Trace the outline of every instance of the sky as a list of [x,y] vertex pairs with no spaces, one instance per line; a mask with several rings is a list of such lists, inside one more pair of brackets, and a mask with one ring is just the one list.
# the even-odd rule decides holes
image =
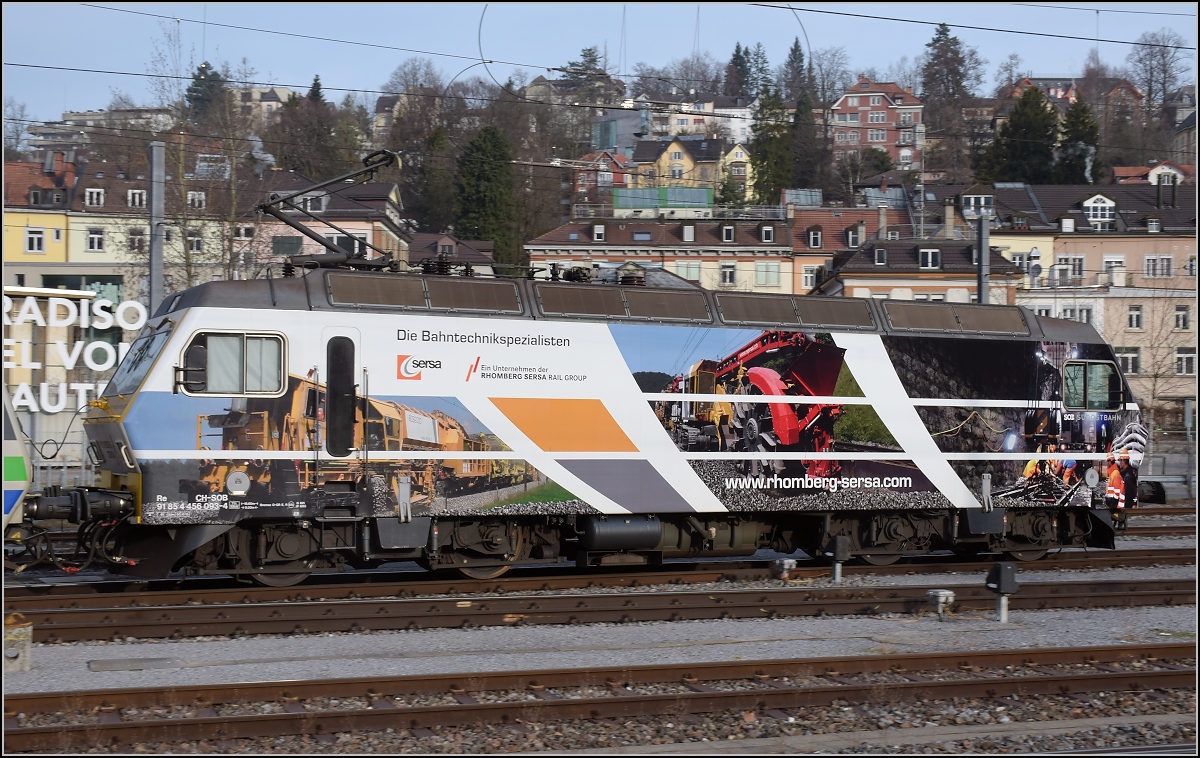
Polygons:
[[[911,60],[922,53],[938,22],[951,24],[952,33],[986,60],[984,89],[991,91],[996,67],[1013,52],[1038,77],[1078,75],[1089,51],[1098,44],[1102,60],[1123,65],[1132,43],[1143,33],[1168,28],[1182,35],[1191,48],[1197,43],[1195,3],[887,3],[699,3],[253,3],[150,3],[85,4],[4,2],[3,7],[3,86],[5,99],[25,104],[28,117],[41,121],[60,119],[63,111],[101,110],[121,91],[143,106],[155,103],[148,73],[168,31],[177,30],[182,42],[179,71],[188,76],[202,60],[237,65],[244,57],[256,72],[255,81],[305,91],[318,74],[330,100],[339,100],[349,90],[371,105],[396,65],[412,57],[426,57],[449,78],[461,73],[504,81],[520,70],[530,79],[579,59],[582,49],[594,46],[607,55],[611,70],[630,81],[636,62],[661,68],[701,50],[725,64],[736,45],[763,44],[772,68],[783,62],[795,38],[807,50],[843,46],[855,71],[874,68],[881,72],[904,56]],[[1194,81],[1196,52],[1186,50]],[[72,71],[31,68],[27,65],[80,69]]]

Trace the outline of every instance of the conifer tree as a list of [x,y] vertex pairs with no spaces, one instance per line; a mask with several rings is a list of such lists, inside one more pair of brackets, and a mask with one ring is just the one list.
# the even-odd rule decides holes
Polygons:
[[1029,87],[1022,95],[1010,113],[1008,121],[1001,125],[993,142],[985,153],[980,170],[980,178],[993,182],[1008,182],[1019,181],[1031,184],[1048,184],[1054,180],[1054,153],[1057,140],[1057,115],[1052,105],[1038,87]]
[[782,190],[789,187],[793,178],[794,165],[793,161],[791,132],[785,106],[779,95],[768,84],[758,98],[749,150],[754,174],[753,194],[755,203],[763,205],[776,205],[780,202]]
[[1054,182],[1060,184],[1094,184],[1101,175],[1102,169],[1096,158],[1099,139],[1099,126],[1092,114],[1091,108],[1083,98],[1079,97],[1067,109],[1063,122],[1062,137],[1054,170]]
[[811,97],[807,88],[801,88],[796,104],[796,108],[791,127],[793,174],[791,186],[795,188],[820,188],[824,179],[825,155],[823,143],[815,122]]
[[419,158],[420,164],[416,166],[418,193],[413,209],[420,231],[432,233],[447,233],[454,227],[457,209],[454,179],[454,162],[448,132],[444,126],[436,125],[431,133]]
[[801,98],[801,91],[808,87],[804,52],[797,36],[780,71],[779,84],[781,96],[785,102],[793,102]]
[[187,121],[198,127],[207,124],[213,113],[221,109],[223,99],[229,96],[226,86],[227,82],[224,76],[206,60],[199,66],[185,92],[185,101],[187,108]]
[[515,178],[512,164],[513,156],[512,148],[500,130],[492,125],[486,125],[466,146],[458,159],[455,180],[455,188],[459,202],[459,216],[455,234],[461,238],[493,241],[495,245],[495,259],[498,264],[516,264],[520,257],[515,232],[517,207],[514,195]]
[[748,95],[748,86],[750,75],[746,54],[739,42],[735,44],[735,50],[726,66],[722,94],[732,97]]

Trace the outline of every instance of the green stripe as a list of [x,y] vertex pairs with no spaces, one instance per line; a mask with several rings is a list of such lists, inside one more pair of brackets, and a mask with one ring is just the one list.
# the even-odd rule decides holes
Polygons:
[[3,473],[4,481],[24,481],[28,480],[28,475],[24,459],[19,456],[4,456],[3,463]]

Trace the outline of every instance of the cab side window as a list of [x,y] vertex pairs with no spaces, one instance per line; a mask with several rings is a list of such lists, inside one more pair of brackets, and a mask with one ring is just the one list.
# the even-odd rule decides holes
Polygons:
[[229,395],[276,395],[284,391],[283,342],[282,337],[275,335],[210,332],[197,334],[188,345],[184,357],[184,387],[190,394]]
[[1121,377],[1114,364],[1106,362],[1068,362],[1063,368],[1064,396],[1064,404],[1067,409],[1092,410],[1119,410],[1123,404],[1123,397]]

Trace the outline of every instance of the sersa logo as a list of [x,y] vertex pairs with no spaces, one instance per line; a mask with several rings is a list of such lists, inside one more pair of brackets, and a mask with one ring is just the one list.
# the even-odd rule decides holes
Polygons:
[[442,369],[442,362],[438,360],[420,359],[411,355],[397,355],[397,379],[402,380],[421,380],[423,369]]

